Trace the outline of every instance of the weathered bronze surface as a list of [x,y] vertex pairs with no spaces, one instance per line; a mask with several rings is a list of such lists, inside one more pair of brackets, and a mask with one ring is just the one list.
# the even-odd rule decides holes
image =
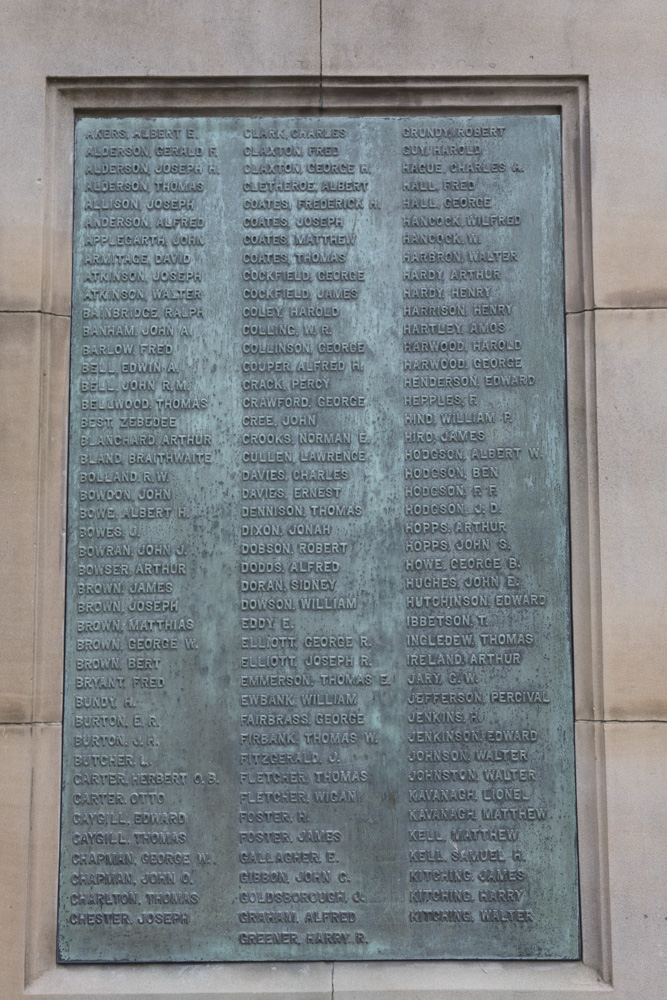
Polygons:
[[559,119],[529,115],[504,117],[163,119],[82,119],[76,129],[74,253],[59,955],[66,962],[488,958],[577,958],[579,950],[574,798]]

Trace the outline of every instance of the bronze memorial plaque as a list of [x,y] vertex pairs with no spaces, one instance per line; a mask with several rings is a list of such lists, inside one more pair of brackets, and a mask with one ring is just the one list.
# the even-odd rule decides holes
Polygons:
[[62,962],[157,962],[476,958],[575,959],[579,954],[574,770],[560,144],[559,117],[527,114],[465,117],[82,118],[76,126],[62,818],[58,950]]

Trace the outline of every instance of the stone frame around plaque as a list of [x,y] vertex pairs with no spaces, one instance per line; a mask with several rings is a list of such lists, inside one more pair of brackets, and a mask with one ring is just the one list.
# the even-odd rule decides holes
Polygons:
[[[52,80],[48,82],[41,342],[43,381],[40,402],[39,494],[36,635],[34,669],[34,717],[37,721],[61,718],[64,564],[61,553],[64,519],[71,253],[73,123],[77,114],[345,114],[560,113],[563,138],[563,193],[570,475],[576,756],[583,955],[581,962],[503,962],[502,989],[568,990],[572,996],[610,987],[610,911],[608,905],[603,732],[589,722],[601,717],[600,608],[592,295],[587,94],[586,79],[573,78],[346,79],[290,78],[195,80]],[[59,726],[44,726],[33,746],[33,782],[25,969],[26,989],[42,997],[82,992],[102,996],[110,992],[108,972],[101,966],[64,967],[55,965],[55,916],[59,815]],[[175,979],[173,966],[116,967],[113,987],[127,993],[195,996],[211,992],[240,996],[330,994],[332,963],[262,966],[245,963],[189,967],[187,979]],[[420,987],[423,994],[452,999],[489,983],[482,962],[335,963],[338,993],[354,988],[355,995]]]

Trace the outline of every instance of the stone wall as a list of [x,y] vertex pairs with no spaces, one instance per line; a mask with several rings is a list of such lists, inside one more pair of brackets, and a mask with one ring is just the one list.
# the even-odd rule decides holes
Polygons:
[[[667,682],[662,666],[667,644],[667,528],[665,520],[667,405],[663,373],[667,372],[667,172],[664,166],[667,18],[662,0],[496,2],[435,0],[98,0],[6,0],[0,7],[2,153],[0,157],[0,418],[2,543],[5,569],[0,584],[0,785],[3,805],[0,862],[0,998],[142,996],[326,997],[471,1000],[521,996],[566,999],[602,992],[633,1000],[663,997],[667,916],[664,867],[667,808],[663,776],[667,755]],[[58,849],[69,311],[71,270],[72,138],[75,112],[163,110],[198,113],[235,108],[312,113],[331,110],[496,109],[511,107],[559,109],[563,122],[579,833],[582,889],[583,962],[574,963],[490,962],[192,966],[56,966],[55,911]]]

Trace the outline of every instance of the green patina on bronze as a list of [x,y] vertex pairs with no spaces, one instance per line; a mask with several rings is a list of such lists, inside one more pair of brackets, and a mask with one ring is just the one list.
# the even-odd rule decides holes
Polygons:
[[81,119],[76,129],[64,746],[58,954],[63,962],[268,961],[473,958],[576,959],[579,945],[574,784],[559,118],[552,116],[487,117],[164,118]]

